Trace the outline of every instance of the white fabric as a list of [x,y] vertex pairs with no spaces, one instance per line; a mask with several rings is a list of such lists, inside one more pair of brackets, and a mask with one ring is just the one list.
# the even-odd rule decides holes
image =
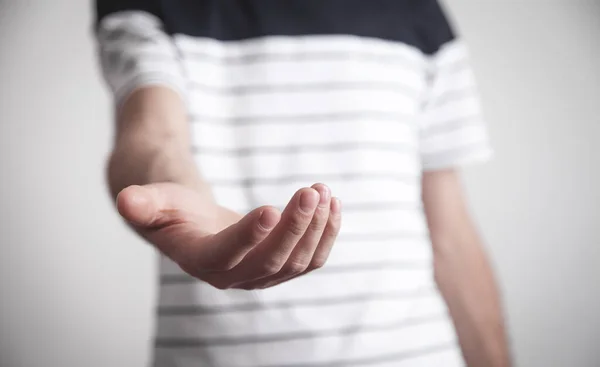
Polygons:
[[433,282],[430,245],[420,197],[420,182],[422,171],[446,168],[488,158],[491,153],[465,46],[458,40],[447,44],[431,58],[414,48],[400,43],[350,36],[269,37],[247,41],[225,42],[178,35],[171,38],[162,33],[158,19],[141,12],[113,14],[102,21],[99,36],[105,75],[119,105],[133,89],[153,83],[173,87],[188,103],[195,159],[203,175],[212,185],[219,203],[242,212],[263,204],[284,206],[296,189],[323,181],[344,201],[343,229],[325,269],[265,291],[220,291],[200,282],[193,282],[170,260],[161,259],[162,278],[157,329],[156,366],[411,366],[463,366],[455,335],[444,304]]

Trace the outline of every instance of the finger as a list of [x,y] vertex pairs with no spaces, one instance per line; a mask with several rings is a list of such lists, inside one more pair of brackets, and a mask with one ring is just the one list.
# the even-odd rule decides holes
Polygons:
[[327,260],[339,233],[341,228],[342,206],[341,202],[339,198],[333,198],[331,201],[330,212],[327,224],[319,243],[314,253],[311,261],[305,273],[318,269],[324,266]]
[[249,285],[254,288],[260,288],[261,284],[271,286],[291,279],[296,276],[301,274],[307,270],[311,263],[315,251],[321,239],[328,221],[331,203],[331,191],[325,184],[316,184],[311,187],[318,191],[320,198],[316,211],[308,228],[303,236],[295,247],[280,271],[276,274],[255,280]]
[[126,220],[144,237],[151,242],[164,254],[174,260],[180,257],[185,258],[185,249],[206,235],[195,223],[189,203],[194,201],[194,193],[180,186],[171,184],[153,184],[142,186],[130,186],[120,192],[116,199],[117,208],[122,217]]
[[129,186],[120,192],[117,197],[116,203],[119,214],[126,220],[136,226],[148,226],[155,222],[160,204],[157,199],[156,194],[149,188],[141,186]]
[[254,210],[242,218],[242,220],[211,237],[209,241],[199,248],[197,252],[196,265],[203,271],[227,271],[238,265],[247,254],[251,250],[268,236],[280,220],[281,216],[280,212],[275,208],[269,206],[265,206]]
[[283,212],[280,221],[267,237],[247,255],[239,265],[223,276],[223,281],[230,286],[275,274],[279,272],[297,243],[301,239],[312,220],[315,211],[319,201],[319,195],[317,191],[311,188],[303,188],[296,193]]
[[[331,203],[330,212],[326,227],[315,251],[308,267],[302,274],[294,276],[297,277],[308,273],[324,266],[332,249],[341,227],[341,201],[337,198],[332,198]],[[257,282],[253,284],[246,285],[241,289],[247,289],[270,288],[295,277],[290,277],[292,278],[267,283],[261,282]]]
[[[215,227],[210,223],[202,223],[213,219],[213,214],[205,212],[212,210],[207,204],[199,201],[197,193],[179,185],[165,183],[140,186],[131,186],[122,191],[117,197],[117,206],[122,216],[135,226],[137,230],[163,253],[175,261],[190,274],[197,275],[204,269],[227,269],[236,265],[252,247],[264,239],[279,220],[280,214],[277,209],[269,207],[258,208],[247,215],[238,222],[215,235],[205,229]],[[198,212],[202,207],[204,212]]]

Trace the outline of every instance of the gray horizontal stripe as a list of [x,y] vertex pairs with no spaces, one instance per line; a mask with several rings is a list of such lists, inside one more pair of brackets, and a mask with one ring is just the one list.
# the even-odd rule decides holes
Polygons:
[[462,118],[440,122],[429,126],[423,130],[421,135],[421,139],[425,139],[430,138],[436,135],[449,134],[462,129],[468,127],[482,123],[482,114],[475,114],[477,115],[466,116]]
[[410,60],[406,57],[398,55],[379,55],[360,52],[329,51],[294,53],[256,53],[243,55],[229,56],[217,56],[198,51],[182,50],[183,61],[196,62],[210,62],[218,64],[243,65],[278,62],[292,62],[297,63],[311,61],[337,61],[346,62],[350,61],[373,62],[379,64],[392,64],[398,66],[402,65],[420,73],[425,72],[426,63],[415,60]]
[[324,93],[338,91],[358,90],[368,92],[379,90],[383,90],[406,95],[412,98],[418,98],[422,92],[415,88],[396,82],[358,82],[354,81],[346,82],[315,82],[308,84],[298,84],[244,85],[224,87],[214,86],[203,84],[192,80],[188,84],[190,91],[198,91],[228,95],[249,95],[253,94],[288,93],[315,92]]
[[374,241],[372,242],[381,241],[396,240],[400,241],[406,239],[429,239],[429,233],[411,232],[379,232],[377,233],[343,233],[338,236],[337,241],[349,242],[353,242]]
[[225,180],[207,179],[210,185],[225,187],[223,186],[229,186],[249,188],[254,186],[267,185],[281,185],[298,183],[310,181],[311,182],[317,182],[321,181],[326,182],[355,181],[370,179],[382,179],[409,184],[420,184],[420,177],[416,175],[399,174],[389,173],[382,173],[350,172],[352,173],[330,174],[300,175],[294,175],[266,178],[262,178],[258,177],[254,178]]
[[[337,275],[345,273],[352,273],[377,271],[385,269],[396,269],[400,270],[415,269],[427,269],[431,264],[429,261],[381,261],[370,263],[354,264],[331,266],[326,266],[311,273],[311,276],[324,275]],[[187,274],[180,274],[160,275],[160,284],[164,286],[196,283],[201,281]]]
[[367,202],[359,203],[361,202],[351,203],[344,203],[343,209],[345,212],[368,211],[375,211],[398,210],[418,210],[422,208],[421,202],[391,202]]
[[350,111],[324,114],[306,114],[282,115],[278,116],[274,115],[256,116],[221,117],[193,114],[189,116],[190,122],[199,124],[212,123],[223,125],[233,125],[237,126],[252,125],[279,124],[302,123],[302,124],[313,123],[328,123],[334,121],[347,121],[366,120],[370,122],[412,123],[416,121],[417,116],[412,116],[403,114],[379,111]]
[[[327,362],[309,363],[280,364],[276,365],[264,365],[258,367],[340,367],[365,366],[389,362],[398,362],[411,359],[442,352],[457,348],[456,343],[445,343],[407,351],[398,353],[382,355],[377,357],[372,357],[349,360],[339,360]],[[439,366],[429,366],[432,367],[441,367]]]
[[296,300],[284,301],[278,301],[267,303],[254,302],[241,304],[209,306],[203,305],[181,306],[162,306],[158,307],[157,313],[160,317],[173,316],[183,316],[198,315],[219,314],[237,312],[249,312],[270,309],[285,309],[305,307],[324,306],[365,302],[375,300],[411,299],[430,296],[434,294],[434,288],[421,288],[416,290],[381,293],[374,293],[358,294],[340,297]]
[[487,140],[483,140],[480,142],[474,143],[442,150],[437,151],[434,153],[429,153],[423,154],[423,159],[428,160],[451,161],[455,159],[463,156],[472,154],[473,152],[486,151],[490,149]]
[[[132,73],[138,65],[143,65],[145,55],[141,55],[137,53],[132,54],[122,49],[115,49],[113,50],[107,50],[106,54],[108,58],[107,65],[113,67],[123,73]],[[179,60],[175,55],[165,54],[156,55],[155,54],[148,56],[156,61],[171,64],[178,62]],[[139,46],[137,43],[135,46]]]
[[221,155],[228,156],[245,156],[263,154],[295,154],[303,152],[337,152],[365,150],[386,151],[397,153],[416,153],[418,148],[399,143],[373,142],[343,142],[343,143],[300,145],[274,146],[263,146],[239,148],[230,149],[226,148],[192,146],[193,154]]
[[443,93],[438,97],[433,100],[431,105],[427,108],[438,108],[447,105],[451,103],[456,103],[467,99],[473,97],[478,97],[478,92],[475,86],[471,86],[465,89],[457,90],[450,90]]
[[386,331],[402,329],[408,327],[421,325],[443,320],[447,317],[443,314],[416,318],[401,321],[396,323],[384,325],[353,325],[342,328],[331,330],[315,331],[306,331],[268,335],[251,335],[239,337],[197,338],[157,338],[154,345],[159,348],[192,348],[222,346],[234,346],[252,344],[277,343],[297,340],[314,339],[332,336],[343,336],[369,332]]

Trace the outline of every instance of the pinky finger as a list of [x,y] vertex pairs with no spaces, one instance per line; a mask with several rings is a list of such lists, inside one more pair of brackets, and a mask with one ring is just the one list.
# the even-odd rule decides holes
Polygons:
[[305,274],[313,270],[319,269],[324,266],[332,249],[341,227],[341,201],[337,198],[332,198],[330,206],[330,213],[326,227],[315,251],[312,259],[307,270],[303,273]]

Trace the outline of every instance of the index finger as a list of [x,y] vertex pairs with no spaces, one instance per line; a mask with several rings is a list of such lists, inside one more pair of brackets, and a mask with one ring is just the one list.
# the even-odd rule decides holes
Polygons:
[[198,247],[195,263],[201,271],[226,271],[231,269],[238,265],[246,255],[249,252],[258,244],[266,238],[276,226],[280,219],[281,215],[278,209],[269,206],[265,206],[256,209],[246,215],[238,222],[218,233],[212,236],[204,243]]

